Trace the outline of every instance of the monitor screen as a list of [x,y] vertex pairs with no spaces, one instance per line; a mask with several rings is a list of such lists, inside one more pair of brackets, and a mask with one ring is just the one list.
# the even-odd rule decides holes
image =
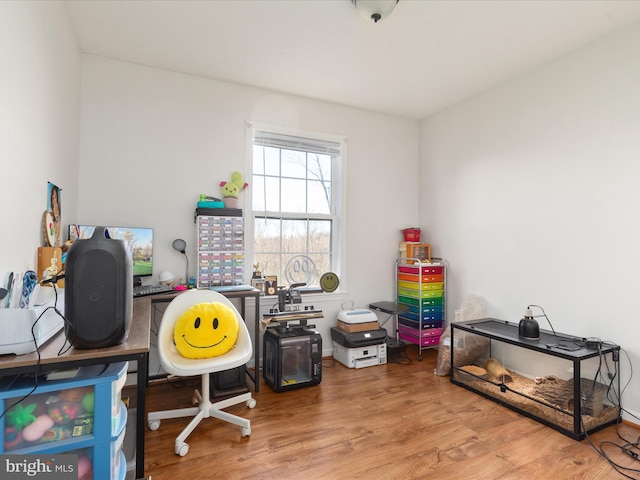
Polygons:
[[[148,228],[108,226],[106,227],[108,235],[111,238],[124,240],[132,253],[133,273],[134,277],[140,277],[151,276],[153,273],[153,228]],[[91,238],[96,227],[85,225],[69,225],[69,239],[71,240]]]

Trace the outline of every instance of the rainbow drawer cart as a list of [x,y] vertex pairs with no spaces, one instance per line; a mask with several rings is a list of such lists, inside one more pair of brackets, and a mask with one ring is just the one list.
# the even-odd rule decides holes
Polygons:
[[431,262],[425,263],[413,258],[399,258],[396,267],[397,283],[397,303],[408,308],[408,310],[398,315],[398,336],[402,341],[419,345],[419,360],[422,360],[422,349],[439,346],[440,337],[444,330],[446,319],[446,301],[445,297],[446,283],[446,265],[444,260],[433,258]]

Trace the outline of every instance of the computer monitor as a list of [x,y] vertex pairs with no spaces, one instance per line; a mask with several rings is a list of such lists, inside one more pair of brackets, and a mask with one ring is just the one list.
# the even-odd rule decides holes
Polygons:
[[[134,285],[140,285],[142,277],[152,276],[153,272],[153,228],[107,226],[106,228],[109,238],[120,239],[125,241],[132,254]],[[69,239],[73,241],[77,239],[87,239],[92,237],[96,226],[82,225],[69,225]]]

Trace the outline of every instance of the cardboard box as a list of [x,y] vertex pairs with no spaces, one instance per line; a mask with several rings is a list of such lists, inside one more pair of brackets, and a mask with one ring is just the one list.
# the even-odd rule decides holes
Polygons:
[[346,323],[339,320],[337,322],[337,328],[343,331],[350,333],[372,330],[376,330],[380,328],[379,322],[377,321],[363,323],[351,324]]

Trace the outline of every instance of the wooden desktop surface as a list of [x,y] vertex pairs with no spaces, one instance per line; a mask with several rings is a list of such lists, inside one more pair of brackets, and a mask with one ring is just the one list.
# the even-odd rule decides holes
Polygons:
[[137,361],[136,388],[136,478],[144,478],[144,431],[146,423],[145,406],[145,391],[147,386],[148,372],[148,360],[150,341],[151,301],[148,296],[133,300],[133,315],[127,338],[122,344],[109,347],[93,349],[77,349],[69,346],[63,329],[55,335],[39,348],[39,358],[37,352],[20,355],[8,355],[0,356],[0,376],[14,374],[31,372],[38,363],[40,372],[72,368],[81,366],[132,360]]
[[[48,370],[55,367],[56,363],[92,361],[98,359],[103,359],[108,363],[111,357],[118,357],[124,355],[132,355],[148,353],[150,342],[150,331],[151,303],[147,296],[133,300],[133,315],[130,329],[126,341],[116,346],[94,349],[77,349],[69,346],[63,329],[48,341],[40,347],[40,364]],[[4,374],[1,370],[21,368],[33,366],[38,362],[38,354],[34,352],[29,354],[0,356],[0,374]]]

